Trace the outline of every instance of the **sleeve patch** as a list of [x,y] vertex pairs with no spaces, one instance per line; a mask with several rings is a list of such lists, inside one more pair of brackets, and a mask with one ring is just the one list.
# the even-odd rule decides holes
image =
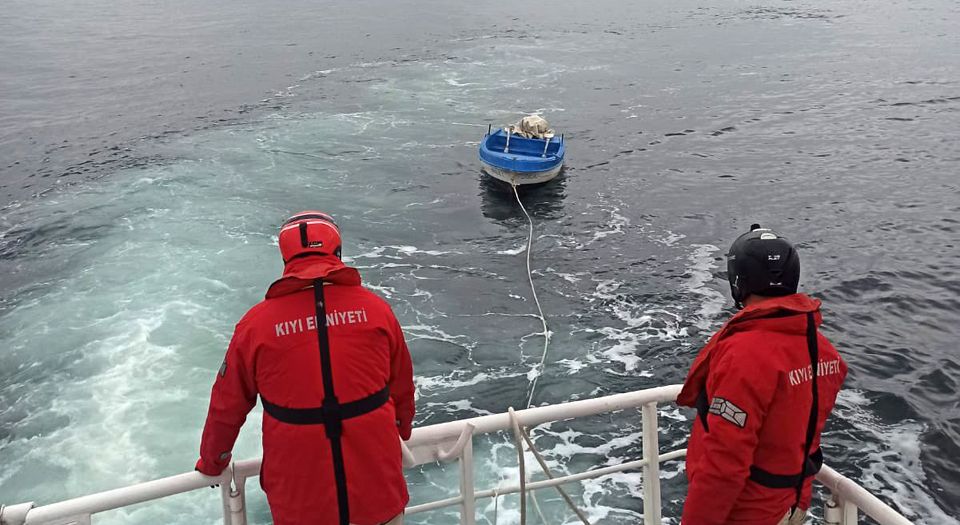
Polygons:
[[220,377],[224,377],[226,374],[227,366],[227,362],[226,357],[225,357],[220,368],[218,373]]
[[719,397],[714,397],[711,402],[709,413],[720,417],[728,421],[741,428],[745,427],[748,414],[729,401]]

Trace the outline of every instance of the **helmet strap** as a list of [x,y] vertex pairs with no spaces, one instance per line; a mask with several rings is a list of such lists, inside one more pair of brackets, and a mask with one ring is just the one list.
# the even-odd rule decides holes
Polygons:
[[[741,293],[739,287],[735,282],[735,281],[731,281],[730,284],[731,296],[734,301],[735,305],[738,309],[743,309],[744,307],[743,301],[744,297],[741,297]],[[735,277],[736,282],[740,281],[739,280],[739,276]]]

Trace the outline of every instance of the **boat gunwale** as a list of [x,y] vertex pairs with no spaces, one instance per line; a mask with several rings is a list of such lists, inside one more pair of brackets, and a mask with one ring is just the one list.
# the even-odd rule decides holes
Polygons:
[[546,172],[564,163],[565,147],[564,141],[560,137],[554,136],[549,139],[534,139],[511,135],[511,142],[520,140],[520,144],[531,143],[542,144],[547,140],[552,144],[558,144],[557,150],[549,152],[545,157],[541,154],[531,154],[524,151],[511,151],[505,152],[490,148],[491,139],[507,136],[502,128],[491,133],[485,134],[480,144],[479,151],[479,157],[481,161],[500,169],[520,173]]

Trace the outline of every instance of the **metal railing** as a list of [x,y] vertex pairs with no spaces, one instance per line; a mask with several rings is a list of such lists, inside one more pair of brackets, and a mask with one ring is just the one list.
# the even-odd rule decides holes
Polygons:
[[[38,507],[30,503],[0,507],[0,525],[90,525],[93,514],[200,489],[219,483],[224,525],[246,525],[245,481],[259,474],[261,459],[236,461],[220,477],[207,477],[195,471]],[[514,412],[518,423],[524,427],[629,409],[639,408],[642,413],[642,459],[554,478],[524,483],[526,492],[599,477],[620,471],[641,469],[642,473],[644,523],[661,523],[659,463],[683,457],[687,450],[681,449],[660,454],[657,404],[675,401],[681,385],[672,385],[597,398],[531,408]],[[474,436],[510,430],[513,423],[509,413],[501,413],[416,428],[403,450],[403,463],[406,468],[432,463],[459,460],[460,482],[459,495],[408,507],[405,514],[410,515],[447,507],[460,506],[460,524],[475,524],[476,500],[521,492],[521,486],[500,487],[476,491],[474,487],[473,458]],[[816,478],[830,492],[824,506],[824,522],[831,525],[856,525],[861,511],[883,525],[912,525],[910,521],[851,480],[825,465]]]

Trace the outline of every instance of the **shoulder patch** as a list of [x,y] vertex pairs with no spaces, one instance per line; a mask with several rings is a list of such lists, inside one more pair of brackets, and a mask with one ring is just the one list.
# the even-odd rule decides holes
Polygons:
[[226,356],[223,361],[219,370],[219,376],[223,378],[226,374],[227,367],[227,363]]
[[741,428],[745,427],[748,414],[744,411],[729,401],[719,397],[714,397],[709,408],[709,413],[713,414],[722,418]]

